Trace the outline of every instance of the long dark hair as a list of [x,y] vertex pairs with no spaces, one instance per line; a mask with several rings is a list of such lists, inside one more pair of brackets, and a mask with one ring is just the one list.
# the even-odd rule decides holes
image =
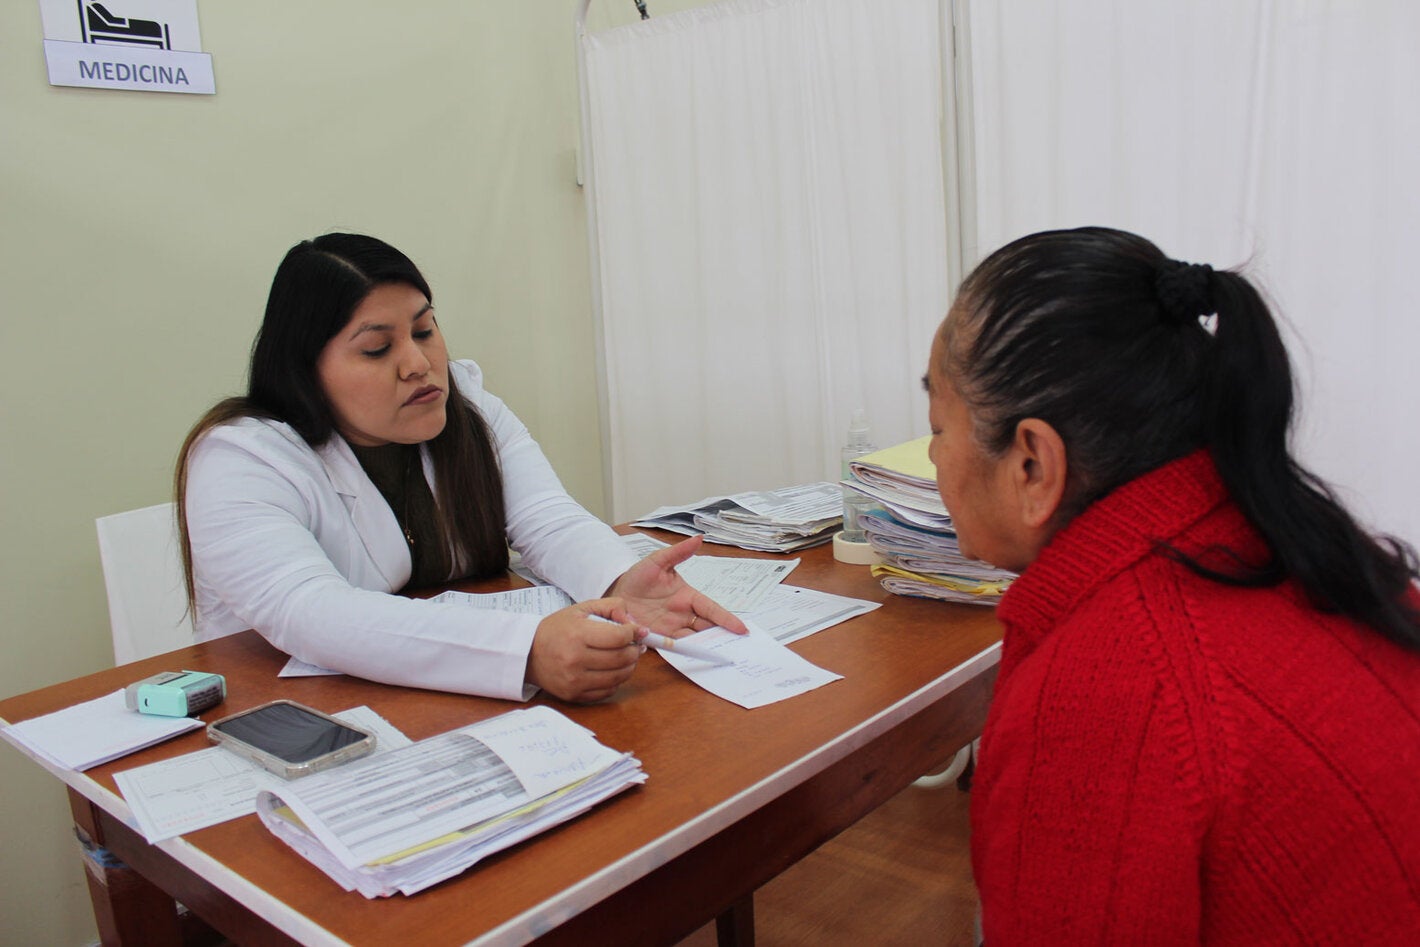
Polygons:
[[[175,473],[174,486],[186,586],[190,605],[195,615],[195,584],[185,505],[188,462],[192,448],[209,429],[242,417],[264,417],[288,423],[312,448],[325,444],[336,431],[333,414],[317,377],[316,362],[325,346],[347,323],[373,287],[386,284],[406,284],[417,289],[432,302],[430,287],[413,262],[397,249],[373,237],[334,232],[299,243],[286,253],[273,279],[261,327],[252,348],[247,395],[220,401],[197,422],[182,445]],[[435,473],[439,536],[460,574],[483,576],[505,571],[508,564],[503,485],[491,434],[483,418],[461,395],[451,372],[444,430],[427,443]]]
[[1102,228],[1042,232],[1022,238],[992,253],[964,281],[943,332],[946,372],[975,416],[976,434],[984,449],[997,456],[1007,448],[1020,421],[1033,416],[1052,424],[1067,446],[1070,473],[1060,516],[1062,523],[1119,485],[1200,447],[1207,447],[1234,500],[1269,545],[1270,562],[1221,570],[1169,550],[1199,574],[1234,585],[1271,585],[1290,577],[1300,584],[1317,608],[1350,616],[1403,645],[1420,650],[1420,616],[1409,597],[1418,566],[1413,548],[1392,537],[1373,538],[1354,521],[1327,485],[1292,458],[1288,443],[1294,405],[1293,374],[1275,321],[1257,289],[1239,273],[1171,260],[1152,243],[1134,234]]

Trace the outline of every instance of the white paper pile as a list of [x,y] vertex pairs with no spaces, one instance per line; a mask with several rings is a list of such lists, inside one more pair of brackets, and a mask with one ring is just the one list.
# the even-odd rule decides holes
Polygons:
[[[115,773],[114,778],[147,842],[154,843],[256,812],[256,798],[262,789],[285,784],[282,779],[226,746],[220,745]],[[411,744],[409,738],[370,708],[364,705],[334,714],[336,718],[377,735],[374,756]]]
[[995,605],[1016,574],[962,557],[955,533],[948,531],[934,531],[902,522],[885,510],[874,510],[861,518],[869,543],[884,561],[872,567],[872,573],[888,591],[898,594],[973,604]]
[[788,552],[828,542],[842,522],[842,493],[837,484],[820,482],[760,492],[748,492],[727,496],[709,497],[688,505],[661,507],[632,524],[639,527],[657,528],[688,535],[704,534],[707,541],[759,551]]
[[938,493],[933,465],[928,456],[929,436],[863,456],[850,463],[850,477],[841,484],[876,501],[881,508],[861,518],[868,542],[884,561],[871,569],[890,593],[994,606],[1016,575],[963,557],[949,515]]
[[583,813],[600,802],[647,779],[637,759],[601,745],[592,733],[550,707],[540,706],[517,710],[386,753],[301,779],[258,796],[257,813],[272,832],[347,889],[370,897],[411,894],[458,874],[481,859]]
[[8,735],[57,767],[82,771],[203,726],[203,722],[194,718],[147,715],[126,708],[123,689],[110,694],[8,727]]

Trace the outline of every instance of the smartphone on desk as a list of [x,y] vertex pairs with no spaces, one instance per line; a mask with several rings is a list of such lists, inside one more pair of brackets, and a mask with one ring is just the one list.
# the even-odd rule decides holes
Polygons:
[[319,711],[293,701],[283,699],[273,701],[210,723],[207,728],[208,739],[248,758],[280,777],[292,779],[367,755],[375,746],[374,734],[343,722]]

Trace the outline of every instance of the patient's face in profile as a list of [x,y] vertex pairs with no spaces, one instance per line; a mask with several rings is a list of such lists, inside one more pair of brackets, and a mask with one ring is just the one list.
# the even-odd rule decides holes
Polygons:
[[353,445],[419,444],[440,434],[445,424],[449,385],[447,351],[430,303],[420,290],[404,283],[376,285],[355,310],[349,322],[327,343],[317,359],[317,377],[333,413],[337,430]]
[[944,343],[939,332],[933,343],[926,378],[929,396],[929,422],[932,435],[928,454],[935,467],[939,493],[952,519],[962,554],[1004,568],[1019,568],[1013,546],[1011,490],[1005,462],[988,456],[975,437],[972,418],[967,405],[942,369],[945,362]]

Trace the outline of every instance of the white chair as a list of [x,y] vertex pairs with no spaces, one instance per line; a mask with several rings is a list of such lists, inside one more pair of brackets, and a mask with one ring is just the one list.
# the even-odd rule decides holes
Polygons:
[[116,666],[192,644],[195,632],[187,608],[173,502],[97,518],[96,527],[108,601]]

